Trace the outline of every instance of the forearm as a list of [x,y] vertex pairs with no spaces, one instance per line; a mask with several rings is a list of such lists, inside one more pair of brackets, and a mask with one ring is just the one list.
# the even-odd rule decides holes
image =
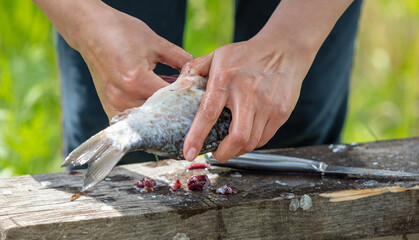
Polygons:
[[99,0],[70,0],[72,1],[64,0],[32,0],[44,13],[50,20],[59,33],[60,33],[69,44],[72,47],[79,51],[80,51],[80,42],[88,41],[88,37],[85,36],[89,34],[88,28],[95,20],[99,19],[106,9],[110,9],[111,8]]
[[267,23],[259,33],[255,37],[262,37],[275,44],[276,39],[287,39],[289,44],[297,44],[311,51],[315,54],[318,50],[332,29],[336,22],[353,1],[354,0],[282,0],[273,14]]

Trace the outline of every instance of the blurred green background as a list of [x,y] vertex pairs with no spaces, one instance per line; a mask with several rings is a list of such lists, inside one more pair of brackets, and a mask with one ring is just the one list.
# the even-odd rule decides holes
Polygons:
[[[60,121],[61,123],[59,80],[54,49],[51,24],[39,9],[30,1],[14,1],[0,0],[0,177],[60,171],[61,155]],[[343,135],[343,142],[358,142],[419,136],[419,1],[415,0],[394,1],[381,0],[379,1],[364,1],[364,5],[357,45],[357,50],[353,72],[351,89],[349,113]],[[185,37],[185,48],[196,57],[209,53],[216,48],[231,41],[233,25],[233,0],[189,0]]]

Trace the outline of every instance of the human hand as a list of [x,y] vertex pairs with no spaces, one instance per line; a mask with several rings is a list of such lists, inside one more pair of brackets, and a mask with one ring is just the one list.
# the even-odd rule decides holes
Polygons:
[[108,9],[102,14],[108,14],[97,22],[89,24],[91,28],[85,29],[90,38],[85,46],[80,46],[78,49],[85,60],[93,77],[94,83],[103,107],[109,118],[122,111],[128,108],[137,107],[143,104],[154,92],[168,84],[153,72],[157,62],[164,63],[180,70],[187,61],[192,60],[192,56],[179,47],[162,38],[152,31],[148,26],[138,19],[137,19],[113,9]]
[[208,77],[207,89],[184,144],[184,155],[187,160],[193,160],[197,155],[202,147],[204,141],[225,106],[232,111],[232,121],[229,131],[229,135],[222,141],[213,155],[219,162],[224,162],[236,155],[241,155],[265,144],[285,122],[290,115],[298,99],[302,82],[310,67],[315,55],[314,51],[309,51],[295,43],[276,41],[262,37],[257,37],[248,41],[230,44],[217,49],[209,55],[194,60],[186,64],[182,70],[182,74],[196,74]]
[[193,59],[192,56],[179,47],[162,38],[155,33],[142,21],[114,9],[99,0],[86,1],[82,0],[34,0],[51,21],[70,46],[79,51],[87,64],[92,75],[96,89],[104,109],[110,120],[117,113],[129,108],[141,106],[156,90],[169,84],[152,72],[158,61],[174,68],[181,69],[186,62]]
[[191,127],[185,140],[183,152],[186,159],[191,161],[196,157],[202,147],[204,141],[224,107],[230,108],[232,114],[232,121],[229,131],[229,135],[222,141],[213,155],[219,162],[225,162],[235,155],[240,155],[262,146],[268,141],[289,117],[298,99],[301,85],[313,61],[318,50],[336,22],[353,0],[337,0],[332,3],[327,0],[306,1],[302,0],[282,0],[268,22],[256,36],[247,41],[227,45],[215,50],[212,54],[196,59],[186,65],[181,71],[185,74],[196,74],[209,77],[206,92]]

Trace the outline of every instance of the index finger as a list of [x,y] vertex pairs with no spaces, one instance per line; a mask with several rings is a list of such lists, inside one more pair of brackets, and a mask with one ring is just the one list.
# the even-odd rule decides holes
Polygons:
[[210,75],[207,86],[207,90],[205,94],[189,131],[185,140],[183,152],[185,157],[189,162],[196,158],[202,148],[204,142],[221,113],[226,103],[227,97],[226,91],[220,86],[211,86],[213,81]]
[[181,70],[180,76],[181,75],[197,75],[202,76],[204,77],[209,75],[209,73],[213,56],[213,52],[209,54],[192,60],[186,63]]

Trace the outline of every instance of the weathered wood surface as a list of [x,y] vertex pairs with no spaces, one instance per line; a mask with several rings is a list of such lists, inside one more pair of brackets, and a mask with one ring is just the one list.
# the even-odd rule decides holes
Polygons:
[[[66,173],[31,175],[0,179],[0,217],[1,239],[172,239],[177,233],[183,233],[191,239],[351,239],[401,235],[418,237],[419,229],[419,180],[409,181],[374,181],[325,177],[314,175],[293,175],[231,170],[227,168],[214,168],[210,170],[192,170],[186,173],[185,168],[189,162],[169,160],[156,163],[133,164],[115,168],[109,177],[76,201],[70,202],[70,198],[82,184],[84,173],[80,175],[70,175]],[[419,137],[409,139],[347,145],[343,148],[338,146],[320,146],[278,150],[273,152],[325,161],[328,164],[419,172]],[[166,185],[180,179],[185,184],[188,177],[197,174],[208,174],[211,178],[211,184],[218,187],[226,183],[238,187],[240,191],[237,195],[225,196],[216,195],[213,191],[195,192],[184,190],[172,193]],[[155,178],[162,186],[153,193],[141,193],[132,187],[135,182],[145,176]],[[306,210],[300,208],[292,209],[293,204],[299,202],[305,193],[311,200],[313,205]],[[243,177],[237,177],[236,171]]]

